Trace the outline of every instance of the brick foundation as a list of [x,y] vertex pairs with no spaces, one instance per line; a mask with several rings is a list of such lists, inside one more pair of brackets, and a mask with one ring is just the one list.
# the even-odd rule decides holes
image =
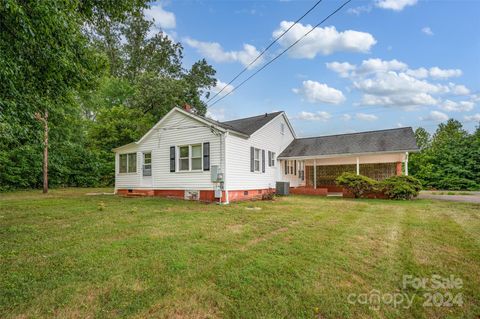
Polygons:
[[316,189],[312,187],[297,187],[295,188],[293,187],[290,188],[290,192],[291,194],[310,195],[327,196],[329,190],[326,188],[321,188],[317,187]]
[[[118,189],[116,193],[118,195],[128,196],[128,194],[142,194],[146,196],[154,196],[184,199],[185,190],[165,190],[135,189]],[[233,202],[236,201],[250,200],[261,199],[263,195],[270,193],[275,191],[272,189],[258,189],[254,190],[233,190],[228,192],[229,201]],[[217,202],[220,200],[215,197],[215,192],[212,190],[200,190],[200,201],[209,202]],[[221,202],[226,202],[226,192],[223,190]]]

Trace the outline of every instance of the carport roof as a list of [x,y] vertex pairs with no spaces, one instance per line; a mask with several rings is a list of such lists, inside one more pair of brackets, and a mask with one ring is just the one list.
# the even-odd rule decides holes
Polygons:
[[418,148],[413,130],[411,127],[400,128],[335,135],[294,139],[290,144],[277,158],[302,157],[310,157],[332,155],[342,155],[383,152],[408,151],[417,151]]

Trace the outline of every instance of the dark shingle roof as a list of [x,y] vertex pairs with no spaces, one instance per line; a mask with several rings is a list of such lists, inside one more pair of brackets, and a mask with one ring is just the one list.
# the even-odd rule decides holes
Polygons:
[[261,115],[245,118],[230,121],[222,122],[217,122],[222,126],[248,135],[252,134],[258,130],[277,116],[283,112],[281,111],[278,112],[268,113]]
[[375,152],[402,151],[412,151],[418,149],[413,131],[411,127],[401,128],[346,134],[295,139],[278,157],[324,156],[325,155],[348,154]]

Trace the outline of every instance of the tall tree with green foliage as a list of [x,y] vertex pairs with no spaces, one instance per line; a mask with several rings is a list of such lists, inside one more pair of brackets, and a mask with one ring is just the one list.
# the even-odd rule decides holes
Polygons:
[[480,152],[480,143],[478,140],[478,129],[474,134],[470,134],[464,129],[459,121],[451,119],[445,123],[441,123],[432,138],[423,128],[418,128],[415,133],[420,150],[420,153],[415,153],[410,156],[410,173],[421,180],[426,187],[441,189],[461,190],[466,189],[478,189],[480,186],[480,167],[478,163]]
[[80,142],[78,136],[81,132],[72,133],[70,125],[75,124],[78,130],[83,130],[75,97],[76,93],[95,83],[108,61],[90,43],[84,32],[85,26],[92,26],[103,20],[125,20],[128,11],[136,11],[145,6],[145,2],[121,0],[115,2],[105,1],[34,1],[0,0],[0,174],[0,189],[23,187],[37,187],[41,185],[42,175],[42,136],[43,128],[35,119],[35,113],[49,114],[48,121],[50,136],[50,164],[53,185],[69,184],[71,180],[56,178],[79,166],[72,160],[66,160],[72,153],[65,153],[66,149],[71,149],[71,145]]

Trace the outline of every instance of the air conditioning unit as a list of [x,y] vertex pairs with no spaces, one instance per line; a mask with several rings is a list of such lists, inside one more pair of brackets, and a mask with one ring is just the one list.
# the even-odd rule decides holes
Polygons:
[[185,190],[184,195],[184,199],[187,200],[199,200],[200,196],[200,191],[198,190]]
[[279,195],[284,196],[289,195],[290,182],[276,182],[276,194]]

